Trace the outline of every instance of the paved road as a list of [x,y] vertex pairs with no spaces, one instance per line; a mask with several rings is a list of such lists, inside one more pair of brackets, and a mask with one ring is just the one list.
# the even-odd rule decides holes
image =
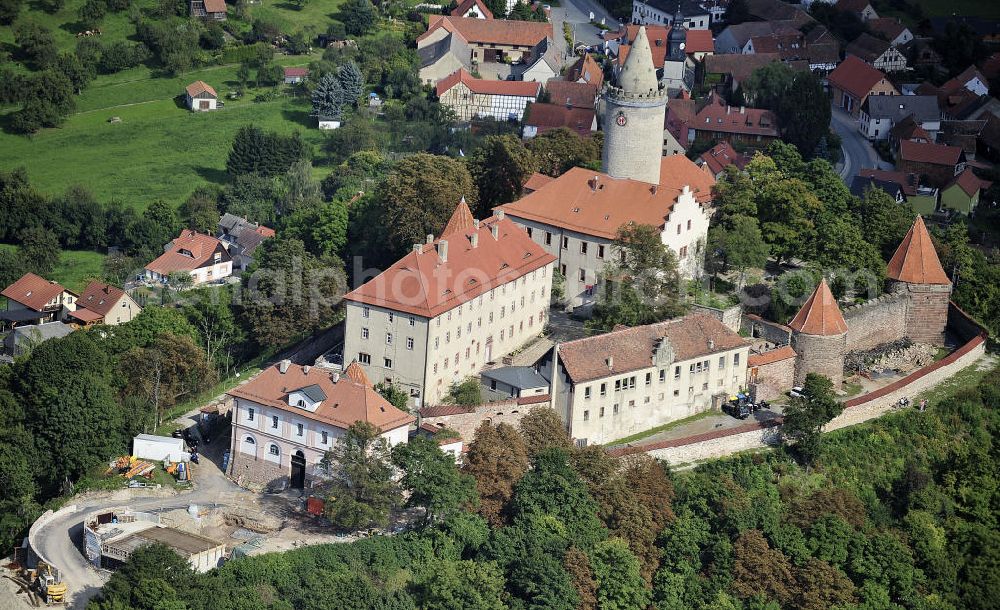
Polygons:
[[576,41],[591,45],[600,45],[604,42],[600,35],[602,30],[590,24],[590,12],[594,13],[597,23],[603,18],[608,26],[615,29],[619,23],[608,11],[594,0],[562,0],[562,6],[553,6],[550,13],[555,38],[561,40],[563,35],[562,26],[564,22],[570,23],[574,29]]
[[841,109],[834,107],[832,111],[832,118],[831,125],[842,140],[843,155],[844,159],[839,173],[844,182],[849,185],[853,177],[863,168],[885,167],[887,164],[881,161],[871,144],[858,131],[857,121]]

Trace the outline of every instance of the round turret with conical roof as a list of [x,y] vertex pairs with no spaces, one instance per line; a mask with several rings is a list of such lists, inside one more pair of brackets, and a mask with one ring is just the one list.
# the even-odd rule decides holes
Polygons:
[[605,95],[603,171],[613,177],[634,179],[652,184],[659,184],[663,144],[663,130],[667,99],[665,90],[660,85],[645,28],[640,27],[619,74],[616,85],[609,87]]
[[918,216],[902,241],[888,264],[886,273],[889,292],[910,295],[906,323],[906,334],[912,341],[939,345],[943,344],[952,284],[942,267],[922,217]]
[[824,278],[810,296],[788,326],[792,329],[792,346],[797,355],[795,370],[795,383],[799,385],[803,384],[808,373],[819,373],[830,378],[837,389],[842,381],[848,327],[837,303]]

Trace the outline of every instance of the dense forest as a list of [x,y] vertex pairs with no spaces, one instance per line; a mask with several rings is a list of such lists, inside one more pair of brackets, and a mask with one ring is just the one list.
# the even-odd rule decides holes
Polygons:
[[462,471],[406,472],[402,484],[424,503],[434,496],[431,481],[448,481],[450,486],[475,485],[480,502],[463,507],[446,503],[419,529],[403,534],[235,560],[205,575],[192,575],[182,560],[163,547],[147,547],[110,580],[90,609],[317,609],[321,608],[392,609],[671,609],[983,609],[1000,607],[1000,501],[996,473],[1000,393],[988,374],[980,386],[961,390],[923,412],[910,410],[825,436],[816,463],[804,469],[784,449],[717,460],[683,472],[672,472],[644,455],[613,460],[601,448],[574,449],[553,430],[547,417],[535,416],[519,429],[486,423],[478,430]]

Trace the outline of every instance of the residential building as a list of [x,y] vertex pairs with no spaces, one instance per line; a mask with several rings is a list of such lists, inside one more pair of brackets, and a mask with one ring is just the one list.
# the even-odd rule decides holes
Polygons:
[[988,122],[987,117],[974,120],[942,120],[937,142],[952,146],[956,146],[963,149],[969,162],[975,160],[978,150],[978,145],[981,135],[984,131]]
[[619,330],[558,345],[548,366],[552,385],[553,407],[562,418],[570,435],[582,446],[595,443],[606,443],[708,410],[719,405],[746,385],[749,343],[713,317],[695,314],[669,321]]
[[717,142],[722,141],[741,144],[754,148],[763,148],[779,137],[777,118],[770,110],[753,108],[728,106],[721,97],[711,92],[689,127],[688,142]]
[[487,364],[522,346],[542,331],[547,318],[555,257],[549,254],[501,211],[483,221],[475,220],[463,199],[439,237],[427,240],[382,273],[346,295],[345,359],[356,359],[374,380],[395,382],[408,392],[415,405],[436,403],[447,394],[450,385],[478,372]]
[[859,198],[863,198],[870,189],[880,189],[891,197],[899,204],[905,203],[906,199],[905,194],[901,185],[892,181],[858,175],[853,177],[849,187],[851,194]]
[[745,166],[749,163],[751,157],[745,153],[737,153],[728,142],[723,141],[717,144],[707,151],[701,154],[695,161],[697,165],[706,169],[717,179],[724,173],[727,167],[734,166],[738,170],[743,170]]
[[283,70],[283,79],[285,84],[297,84],[303,82],[308,79],[309,69],[302,67],[285,67]]
[[944,92],[953,93],[959,88],[963,88],[978,96],[989,95],[989,79],[978,69],[974,66],[969,66],[960,74],[946,82],[941,88]]
[[528,366],[505,366],[503,367],[484,370],[480,376],[480,381],[488,401],[502,400],[512,398],[525,398],[549,394],[549,379],[540,374],[536,368]]
[[869,95],[899,95],[899,92],[886,77],[883,73],[869,65],[859,58],[853,55],[848,55],[845,59],[828,77],[829,86],[833,96],[833,104],[857,118],[860,114],[861,106]]
[[780,61],[780,56],[776,53],[759,53],[752,55],[742,55],[737,52],[733,54],[722,54],[718,53],[705,57],[700,71],[702,82],[706,87],[712,88],[723,95],[736,90],[755,70],[770,63]]
[[665,117],[663,155],[667,156],[686,153],[691,143],[688,139],[691,126],[694,122],[696,114],[696,104],[687,92],[681,92],[680,96],[669,99],[667,112]]
[[578,108],[568,105],[535,102],[527,106],[523,121],[522,134],[524,138],[532,138],[538,135],[554,129],[567,128],[583,136],[588,136],[597,131],[596,113],[593,107],[589,108]]
[[886,96],[868,96],[862,104],[859,116],[859,130],[868,140],[883,140],[889,138],[890,130],[907,118],[929,135],[932,141],[941,128],[941,113],[936,96],[911,95],[888,95]]
[[530,82],[545,82],[558,76],[562,67],[562,59],[563,53],[559,45],[549,38],[545,38],[536,45],[528,59],[523,61],[521,65],[512,67],[512,75],[518,80]]
[[[926,143],[934,140],[930,133],[910,114],[898,122],[889,129],[888,138],[891,151],[898,151],[900,142],[904,140]],[[874,131],[879,132],[878,127]],[[869,100],[874,99],[878,98],[869,98]]]
[[960,213],[968,216],[972,214],[979,202],[981,193],[990,187],[993,183],[981,179],[976,176],[971,168],[967,167],[949,183],[941,189],[940,200],[941,209]]
[[838,10],[855,14],[860,19],[865,22],[875,19],[879,17],[869,0],[837,0],[835,6]]
[[714,42],[714,49],[716,54],[740,54],[752,38],[770,35],[777,29],[786,29],[798,30],[797,24],[790,21],[750,21],[728,26],[717,35]]
[[428,85],[433,85],[444,78],[461,69],[468,71],[472,69],[471,50],[465,39],[456,32],[450,32],[440,39],[417,49],[417,54],[420,61],[419,77],[422,82]]
[[218,281],[232,275],[233,267],[232,258],[224,244],[217,238],[184,228],[178,237],[164,246],[164,253],[145,266],[145,278],[150,281],[166,282],[172,274],[186,272],[190,274],[194,285]]
[[870,168],[864,168],[859,171],[859,176],[896,186],[890,187],[890,194],[897,191],[902,191],[907,205],[917,214],[926,215],[934,213],[938,205],[938,189],[928,185],[920,183],[920,178],[918,174],[899,171],[882,170]]
[[805,35],[800,30],[784,25],[777,25],[769,33],[750,36],[739,52],[745,55],[753,55],[761,53],[777,54],[781,60],[794,66],[804,64],[811,71],[824,74],[836,68],[840,60],[839,44],[829,31],[822,25],[817,25]]
[[21,325],[13,328],[3,339],[4,353],[8,356],[15,358],[27,354],[39,344],[54,338],[60,338],[68,335],[74,331],[74,326],[57,321],[34,324]]
[[[570,82],[587,84],[595,87],[599,91],[603,83],[604,77],[603,70],[591,54],[586,53],[567,69],[565,80]],[[551,82],[545,86],[550,88]]]
[[357,422],[365,422],[376,427],[390,446],[407,442],[409,427],[416,419],[395,407],[374,390],[363,369],[356,363],[351,363],[343,373],[320,367],[294,365],[287,359],[267,368],[249,381],[227,392],[233,400],[229,476],[243,486],[260,488],[274,483],[286,482],[293,488],[308,488],[328,477],[322,462],[327,451],[331,450],[348,429]]
[[897,72],[905,70],[907,66],[907,59],[898,48],[887,41],[867,33],[863,33],[846,47],[846,54],[860,59],[874,68],[883,72]]
[[185,88],[185,98],[187,107],[192,111],[208,111],[217,109],[218,101],[218,96],[214,88],[199,79]]
[[475,119],[494,119],[500,121],[522,121],[526,105],[536,100],[541,91],[541,83],[517,81],[496,81],[473,78],[464,68],[460,69],[437,83],[436,93],[441,103],[455,111],[458,118],[466,122]]
[[439,15],[430,15],[427,31],[416,39],[418,50],[435,43],[453,33],[458,33],[470,48],[471,52],[470,60],[474,64],[496,62],[500,61],[514,63],[529,60],[539,43],[547,39],[554,40],[552,24],[526,21],[485,19]]
[[0,294],[7,299],[6,311],[0,313],[0,319],[7,324],[14,325],[27,323],[32,324],[64,320],[67,314],[75,310],[77,306],[77,295],[54,281],[47,280],[33,273],[27,273],[12,284],[8,286]]
[[914,39],[913,33],[896,18],[878,17],[867,21],[866,24],[872,32],[888,41],[892,46],[899,47],[907,44]]
[[227,6],[225,0],[189,0],[189,9],[191,16],[208,20],[223,21],[227,19]]
[[555,79],[551,79],[543,85],[549,103],[574,108],[595,110],[600,89],[598,85],[581,82]]
[[633,0],[631,24],[660,25],[673,25],[678,12],[685,27],[692,30],[708,30],[711,25],[722,21],[725,13],[725,4],[715,1],[682,0],[678,2],[667,0]]
[[925,176],[928,184],[935,187],[942,187],[950,182],[965,169],[966,165],[965,155],[961,148],[933,143],[921,143],[905,140],[900,143],[897,166],[899,170]]
[[747,12],[753,20],[760,22],[786,21],[793,23],[797,29],[816,21],[805,11],[803,6],[788,3],[781,0],[746,0]]
[[257,248],[264,240],[275,236],[275,231],[270,228],[229,213],[225,213],[221,216],[218,228],[217,237],[225,246],[232,258],[234,271],[245,271],[253,261],[253,256]]
[[485,4],[482,0],[464,0],[460,3],[449,13],[454,17],[473,18],[487,20],[495,19],[493,13]]
[[142,309],[136,301],[121,288],[94,280],[89,283],[76,302],[76,310],[68,314],[69,318],[86,326],[97,324],[116,325],[128,322],[141,313]]

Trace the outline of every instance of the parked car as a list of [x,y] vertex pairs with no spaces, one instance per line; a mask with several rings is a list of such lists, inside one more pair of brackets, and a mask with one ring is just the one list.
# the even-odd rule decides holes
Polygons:
[[806,398],[806,392],[802,386],[795,386],[789,391],[789,395],[793,398]]

